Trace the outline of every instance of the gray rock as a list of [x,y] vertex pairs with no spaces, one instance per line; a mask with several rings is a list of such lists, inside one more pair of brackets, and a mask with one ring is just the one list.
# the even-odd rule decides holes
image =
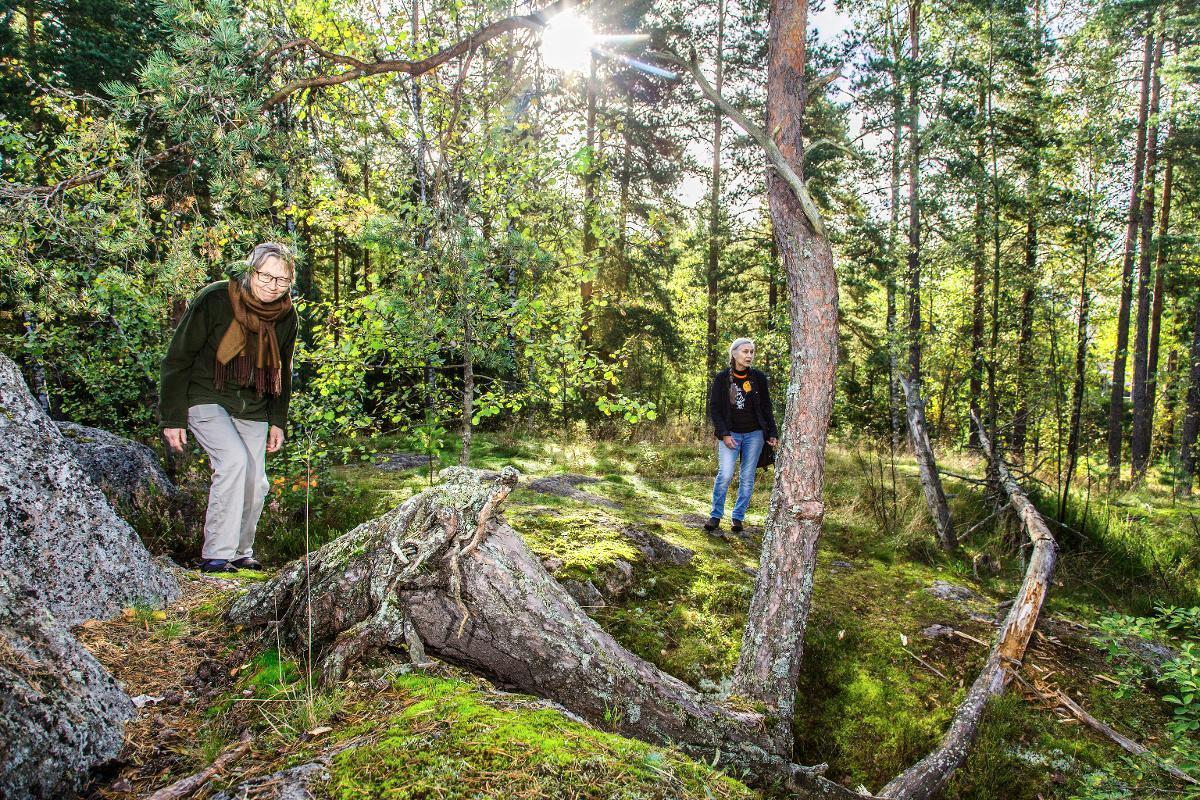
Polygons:
[[606,571],[603,581],[603,595],[609,602],[614,602],[624,595],[633,582],[633,566],[622,559],[617,559]]
[[317,761],[276,772],[272,774],[251,779],[231,789],[214,794],[212,800],[284,800],[311,800],[316,794],[314,788],[329,781],[331,777],[327,764],[321,761]]
[[844,569],[849,570],[855,568],[854,564],[850,562],[842,560],[835,560],[831,562],[831,568]]
[[949,626],[941,624],[934,624],[925,628],[920,631],[920,635],[923,637],[936,640],[937,639],[948,638],[954,635],[954,629]]
[[0,354],[0,569],[9,569],[63,625],[70,626],[91,618],[106,618],[135,603],[160,604],[178,597],[179,587],[173,576],[157,565],[133,529],[119,517],[71,453],[61,433],[29,393],[14,362]]
[[1168,662],[1180,657],[1180,652],[1174,648],[1168,645],[1152,641],[1136,635],[1129,635],[1123,638],[1122,642],[1134,660],[1140,663],[1156,680],[1162,676],[1164,668]]
[[543,567],[545,568],[547,572],[554,574],[563,568],[564,562],[560,559],[551,555],[541,559]]
[[971,589],[941,580],[936,580],[933,585],[924,590],[940,599],[958,602],[963,602],[981,599],[979,595]]
[[141,507],[154,498],[163,498],[174,502],[181,494],[162,469],[154,452],[147,446],[104,430],[63,421],[55,422],[63,436],[63,441],[90,479],[105,495],[113,506]]
[[649,564],[666,563],[676,565],[684,565],[690,562],[695,554],[692,550],[672,543],[653,533],[634,527],[625,527],[622,532],[634,545]]
[[64,798],[88,783],[90,770],[116,758],[123,745],[125,722],[134,716],[134,706],[111,675],[38,602],[30,590],[22,588],[13,575],[0,571],[0,798]]
[[597,607],[605,607],[607,602],[591,580],[581,582],[573,579],[567,579],[560,582],[562,586],[582,608]]
[[388,453],[378,455],[375,468],[386,471],[401,471],[413,468],[426,466],[434,461],[432,457],[424,454],[406,453]]
[[575,487],[584,484],[592,484],[600,482],[598,478],[582,475],[565,473],[536,479],[528,484],[526,488],[532,491],[565,497],[590,504],[610,508],[619,508],[618,504],[606,498],[582,491]]

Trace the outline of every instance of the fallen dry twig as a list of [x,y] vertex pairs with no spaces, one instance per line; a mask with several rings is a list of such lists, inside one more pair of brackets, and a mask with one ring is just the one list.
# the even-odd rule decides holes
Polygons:
[[1093,730],[1107,737],[1127,752],[1136,756],[1147,755],[1166,771],[1177,779],[1195,785],[1200,785],[1199,781],[1183,772],[1173,765],[1163,760],[1147,747],[1125,736],[1107,724],[1094,717],[1083,708],[1064,691],[1059,688],[1049,693],[1017,674],[1016,679],[1031,692],[1044,701],[1066,710],[1076,719]]

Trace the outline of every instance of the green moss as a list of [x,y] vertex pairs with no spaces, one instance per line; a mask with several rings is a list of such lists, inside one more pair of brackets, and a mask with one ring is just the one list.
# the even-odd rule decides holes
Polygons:
[[1010,694],[989,702],[979,736],[966,762],[952,781],[947,794],[965,800],[982,800],[999,797],[1021,800],[1069,796],[1069,788],[1079,786],[1085,775],[1098,765],[1115,760],[1107,746],[1087,737],[1068,736],[1054,717],[1015,694]]
[[752,798],[758,795],[727,776],[669,750],[598,731],[569,720],[556,711],[535,708],[515,697],[502,709],[490,703],[471,684],[414,674],[395,678],[394,688],[411,696],[412,703],[381,726],[377,740],[345,751],[334,758],[328,795],[339,800],[358,800],[362,798],[470,798],[481,797],[632,798]]
[[507,512],[509,521],[535,553],[542,558],[552,556],[563,561],[563,567],[557,574],[559,578],[572,578],[578,580],[596,580],[618,559],[631,563],[639,562],[641,555],[628,538],[620,532],[621,523],[596,510],[550,512],[540,509],[518,509]]
[[[876,455],[835,446],[828,453],[825,497],[827,513],[806,640],[796,725],[798,759],[807,763],[828,762],[833,780],[875,789],[935,747],[987,649],[965,641],[928,641],[917,634],[926,625],[945,623],[989,642],[995,631],[969,617],[960,605],[936,599],[923,590],[938,578],[971,587],[985,596],[978,611],[1015,594],[1020,578],[1020,556],[994,524],[983,524],[966,541],[965,553],[989,552],[1001,562],[1000,575],[975,581],[968,557],[950,558],[937,549],[911,458],[896,459],[896,497],[883,505],[867,488],[883,464],[890,492],[890,464]],[[754,580],[743,568],[758,566],[758,543],[717,539],[678,520],[681,514],[706,514],[715,464],[710,442],[671,444],[575,441],[486,433],[477,436],[472,465],[494,469],[512,463],[530,478],[565,471],[602,478],[582,490],[619,501],[615,510],[518,488],[505,504],[504,515],[539,555],[562,559],[561,577],[597,580],[618,557],[636,565],[634,585],[619,603],[592,612],[597,621],[631,651],[693,684],[723,681],[734,669]],[[530,762],[529,795],[572,796],[563,787],[575,772],[560,763],[564,739],[581,747],[585,763],[599,744],[563,733],[562,720],[535,716],[542,711],[497,709],[460,686],[413,685],[414,715],[382,721],[365,708],[362,735],[386,729],[377,766],[364,762],[345,776],[339,797],[394,796],[524,796],[505,751],[520,753]],[[1101,796],[1085,792],[1088,780],[1138,786],[1116,749],[1015,696],[991,705],[974,752],[946,794],[946,798]],[[1162,597],[1158,585],[1197,575],[1148,577],[1143,565],[1155,561],[1165,570],[1196,563],[1184,543],[1194,505],[1171,509],[1168,500],[1147,490],[1109,505],[1107,537],[1072,543],[1067,532],[1047,610],[1088,622],[1107,609],[1136,611]],[[1051,652],[1068,663],[1055,666],[1054,686],[1072,690],[1092,713],[1151,745],[1163,730],[1162,703],[1141,690],[1121,699],[1089,677],[1105,669],[1092,652]],[[424,476],[356,467],[337,468],[342,483],[330,483],[330,530],[349,527],[362,512],[364,496],[388,509],[426,486]],[[620,529],[631,524],[694,550],[694,559],[685,566],[645,564]],[[603,761],[578,796],[664,796],[637,793],[640,778]],[[976,485],[947,478],[955,520],[963,531],[991,513]],[[760,473],[750,512],[751,525],[761,525],[771,488],[771,473]],[[977,460],[939,451],[942,463],[954,472],[980,474]],[[332,513],[344,484],[354,484],[342,520]],[[485,780],[494,766],[497,789],[463,781]],[[1135,534],[1154,539],[1138,551]],[[832,560],[851,561],[853,568],[831,568]],[[920,657],[947,677],[938,676],[914,658]],[[558,738],[547,745],[534,736]]]

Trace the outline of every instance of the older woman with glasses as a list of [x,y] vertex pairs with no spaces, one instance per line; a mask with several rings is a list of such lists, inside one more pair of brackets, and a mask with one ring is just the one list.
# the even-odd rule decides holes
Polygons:
[[171,449],[183,450],[189,429],[209,456],[213,473],[205,523],[201,571],[226,572],[262,566],[253,556],[255,532],[268,487],[265,471],[265,454],[282,448],[291,388],[291,364],[298,323],[289,292],[294,276],[294,256],[283,244],[266,243],[256,246],[246,260],[247,269],[239,279],[216,282],[202,289],[187,307],[160,367],[160,417],[164,436]]

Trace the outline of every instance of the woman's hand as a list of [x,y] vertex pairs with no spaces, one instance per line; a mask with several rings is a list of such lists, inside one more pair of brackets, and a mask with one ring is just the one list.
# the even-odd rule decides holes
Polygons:
[[283,431],[279,426],[270,426],[267,440],[266,451],[269,453],[277,452],[283,445],[285,436]]
[[732,436],[731,435],[727,435],[723,438],[723,442],[727,448],[732,450],[737,448],[737,446]]
[[773,437],[767,440],[767,442],[772,448],[776,447],[778,443],[778,439]]
[[187,442],[187,433],[185,428],[164,428],[163,433],[164,437],[169,447],[173,450],[182,452]]

